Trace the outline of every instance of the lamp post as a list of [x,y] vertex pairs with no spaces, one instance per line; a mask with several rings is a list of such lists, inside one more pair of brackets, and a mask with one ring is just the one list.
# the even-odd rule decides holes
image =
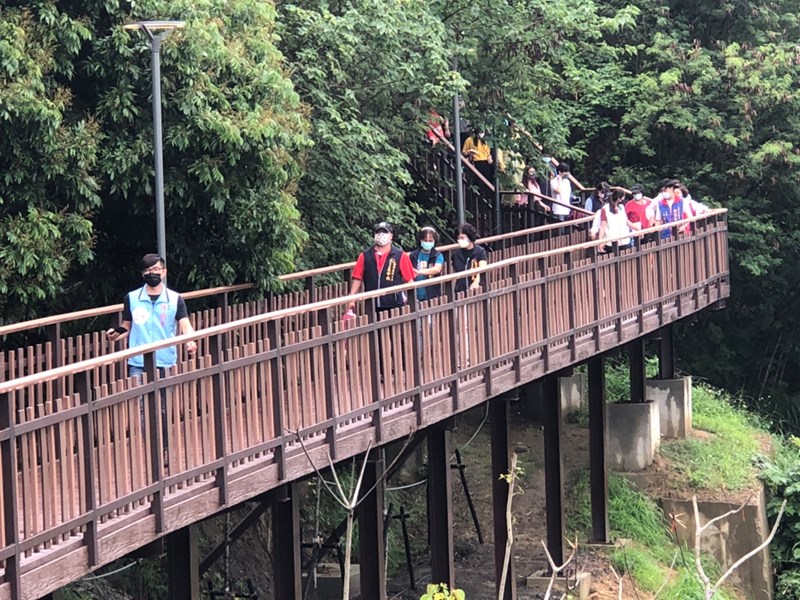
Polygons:
[[124,29],[131,30],[142,30],[148,36],[151,52],[152,84],[152,101],[154,140],[156,211],[157,247],[159,255],[166,261],[165,218],[162,134],[161,107],[160,58],[161,43],[171,32],[186,25],[184,21],[139,21],[123,25]]

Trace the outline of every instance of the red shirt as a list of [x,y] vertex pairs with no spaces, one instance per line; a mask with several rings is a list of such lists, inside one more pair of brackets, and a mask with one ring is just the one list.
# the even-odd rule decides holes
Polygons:
[[648,206],[648,203],[640,204],[634,200],[630,200],[625,205],[625,210],[628,220],[634,223],[640,223],[644,229],[650,225],[646,214]]
[[[405,282],[408,283],[414,280],[413,266],[407,253],[403,252],[400,259],[399,264],[400,272]],[[364,254],[360,253],[352,274],[353,279],[363,280],[364,276]],[[376,263],[378,272],[381,272],[385,263],[388,253],[382,254],[377,252],[377,248],[373,247],[373,251],[375,254]]]

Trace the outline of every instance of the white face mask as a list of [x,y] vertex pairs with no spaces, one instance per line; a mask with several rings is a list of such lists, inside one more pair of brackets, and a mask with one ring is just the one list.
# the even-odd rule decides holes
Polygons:
[[640,193],[636,193],[635,195],[634,193],[634,199],[639,200],[644,196]]
[[470,240],[467,238],[459,238],[457,241],[459,246],[463,249],[466,249],[470,244]]
[[391,234],[384,232],[375,233],[374,238],[376,245],[380,246],[384,246],[390,243],[391,239]]

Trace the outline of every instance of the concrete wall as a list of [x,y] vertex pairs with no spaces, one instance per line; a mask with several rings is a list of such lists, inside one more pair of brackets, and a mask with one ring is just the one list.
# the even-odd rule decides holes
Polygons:
[[692,383],[691,376],[673,379],[663,380],[647,380],[646,385],[646,398],[657,403],[659,407],[661,436],[666,439],[679,438],[685,438],[692,429]]
[[[765,495],[763,489],[742,511],[716,524],[708,529],[701,540],[702,549],[712,555],[723,566],[723,572],[740,558],[758,546],[769,536],[770,528],[767,520]],[[733,573],[729,581],[735,587],[749,600],[770,600],[773,595],[772,566],[768,547],[746,562]],[[690,546],[694,546],[695,525],[692,501],[664,497],[660,502],[665,515],[682,513],[681,520],[687,528],[678,527],[678,536]],[[697,502],[702,524],[735,508],[740,505],[720,502]]]
[[558,377],[559,389],[559,394],[562,410],[562,417],[579,411],[583,405],[585,395],[588,390],[587,379],[586,375],[578,373],[568,377]]
[[659,408],[653,401],[643,403],[611,403],[607,405],[607,424],[608,428],[607,459],[611,468],[622,471],[638,471],[647,468],[653,461],[656,452],[660,444],[660,431]]

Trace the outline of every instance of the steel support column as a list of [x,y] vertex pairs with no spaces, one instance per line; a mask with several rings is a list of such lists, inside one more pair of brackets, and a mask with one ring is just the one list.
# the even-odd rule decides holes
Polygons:
[[605,376],[605,359],[601,356],[595,356],[588,360],[588,388],[590,468],[590,486],[592,523],[590,541],[594,543],[607,543],[609,527],[608,516],[608,496],[606,454],[607,429],[606,423]]
[[630,396],[631,402],[638,403],[646,402],[646,376],[645,353],[645,343],[644,338],[641,337],[631,341],[628,345],[630,385]]
[[454,562],[451,489],[450,448],[450,430],[440,425],[429,427],[428,436],[428,477],[430,542],[432,581],[448,583],[451,587],[455,585],[455,569]]
[[675,370],[673,327],[672,325],[667,325],[660,330],[661,338],[660,336],[658,353],[659,361],[659,379],[674,379],[676,375]]
[[53,591],[41,598],[41,600],[64,600],[65,597],[63,591],[60,589]]
[[168,580],[168,597],[172,600],[200,600],[199,554],[197,540],[196,525],[188,525],[166,536],[166,545]]
[[[493,518],[495,569],[496,577],[496,589],[498,593],[502,574],[508,537],[506,511],[508,496],[511,491],[507,482],[500,479],[500,475],[508,473],[510,469],[510,454],[508,421],[510,409],[508,400],[495,400],[489,402],[489,411],[491,451]],[[505,600],[515,600],[516,594],[513,548],[509,564],[504,593]]]
[[554,374],[547,377],[544,382],[544,446],[547,546],[552,558],[557,565],[563,564],[564,558],[564,540],[565,532],[562,469],[561,430],[562,413],[559,395],[558,374]]
[[302,596],[301,563],[301,531],[299,513],[299,502],[297,498],[296,483],[286,484],[285,495],[272,503],[272,530],[273,584],[275,600],[301,600]]
[[383,537],[383,483],[381,479],[383,468],[382,462],[378,458],[377,450],[366,464],[361,488],[364,492],[372,490],[361,502],[358,511],[359,539],[359,556],[361,591],[362,597],[377,600],[385,600],[385,555]]

